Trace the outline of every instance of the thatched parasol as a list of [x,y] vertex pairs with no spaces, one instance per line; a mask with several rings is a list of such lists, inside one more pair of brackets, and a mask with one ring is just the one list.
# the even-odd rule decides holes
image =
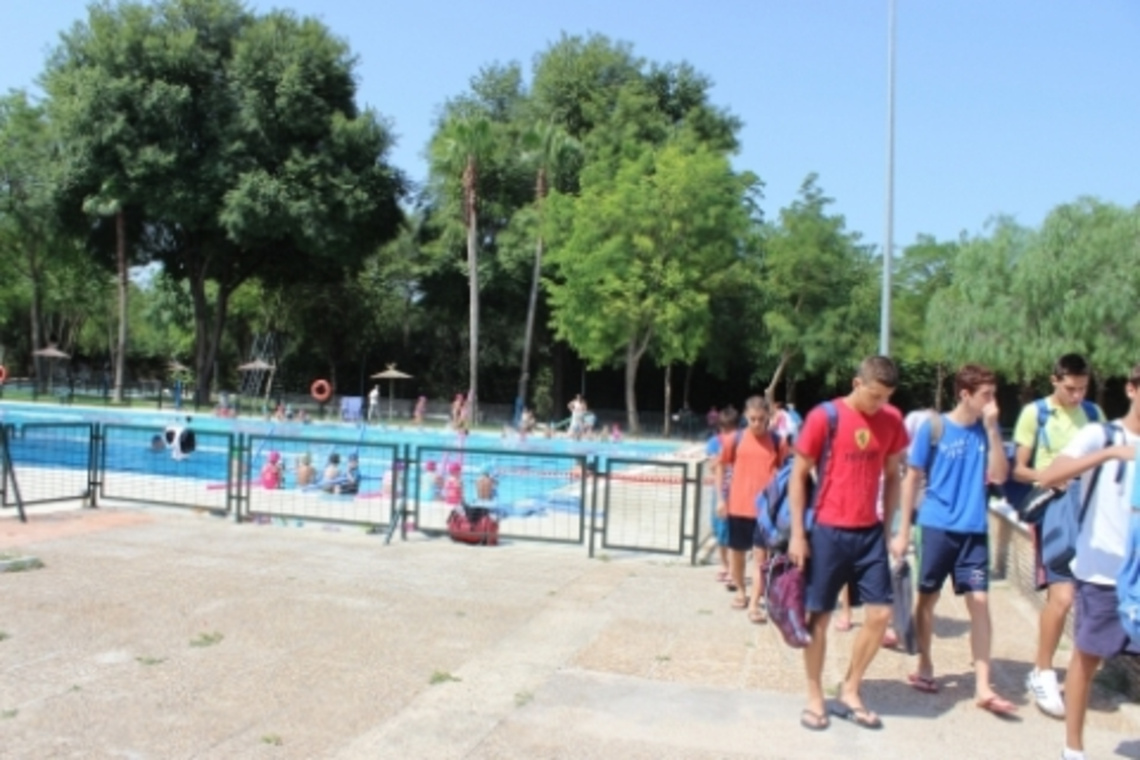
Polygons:
[[389,380],[389,420],[391,421],[393,414],[394,380],[410,379],[414,377],[397,369],[395,363],[388,363],[386,370],[371,375],[371,379],[384,380]]

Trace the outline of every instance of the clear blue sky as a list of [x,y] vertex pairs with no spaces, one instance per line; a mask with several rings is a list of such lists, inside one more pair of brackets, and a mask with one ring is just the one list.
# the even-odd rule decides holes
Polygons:
[[[427,174],[422,154],[440,103],[461,92],[483,64],[516,60],[526,65],[562,33],[598,32],[633,44],[637,54],[660,63],[687,61],[714,80],[713,100],[743,118],[742,150],[735,163],[759,174],[766,183],[764,210],[769,217],[793,200],[803,178],[813,170],[852,228],[876,244],[883,240],[886,139],[886,0],[714,0],[579,0],[556,4],[517,0],[378,2],[374,0],[294,0],[252,3],[259,11],[279,6],[319,17],[359,55],[360,100],[391,119],[400,138],[391,160],[417,181]],[[895,243],[907,244],[922,232],[944,239],[982,230],[986,219],[1000,212],[1035,226],[1053,206],[1087,194],[1130,206],[1140,201],[1140,3],[1133,0],[1002,0],[947,2],[898,0]],[[0,0],[0,90],[32,86],[59,32],[86,14],[83,0]]]

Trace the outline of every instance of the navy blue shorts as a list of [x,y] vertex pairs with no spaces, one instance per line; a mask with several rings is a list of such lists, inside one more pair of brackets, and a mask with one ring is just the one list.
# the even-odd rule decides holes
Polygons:
[[1035,579],[1037,591],[1044,590],[1056,583],[1074,583],[1074,578],[1070,572],[1058,573],[1046,566],[1043,561],[1040,533],[1041,527],[1040,523],[1029,525],[1033,541],[1035,569]]
[[757,522],[755,518],[736,517],[731,515],[727,517],[728,527],[728,547],[735,551],[747,551],[753,548],[753,537]]
[[988,534],[950,531],[924,526],[921,533],[920,567],[917,586],[919,594],[930,594],[940,591],[947,577],[953,577],[955,594],[960,595],[972,592],[988,592],[989,568]]
[[805,609],[809,612],[830,612],[835,609],[841,589],[848,585],[850,604],[855,607],[863,604],[886,605],[892,604],[892,590],[886,541],[882,524],[860,529],[848,529],[816,524],[809,534],[810,557],[806,565],[805,590]]
[[1075,614],[1075,642],[1078,649],[1087,654],[1106,659],[1122,654],[1140,655],[1140,648],[1132,643],[1121,622],[1118,610],[1118,597],[1116,587],[1084,582],[1077,579],[1074,604]]

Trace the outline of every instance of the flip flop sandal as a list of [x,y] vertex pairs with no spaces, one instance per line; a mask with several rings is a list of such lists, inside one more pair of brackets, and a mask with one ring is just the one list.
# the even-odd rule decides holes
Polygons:
[[883,724],[880,718],[865,707],[854,708],[841,701],[835,701],[829,708],[829,712],[836,717],[850,722],[862,728],[869,730],[879,730],[883,728]]
[[749,610],[748,618],[750,622],[756,624],[767,624],[768,619],[764,611],[760,609]]
[[850,619],[846,620],[838,619],[834,624],[835,630],[842,632],[847,632],[852,630],[853,625]]
[[939,692],[939,687],[936,681],[931,677],[923,676],[917,673],[912,673],[907,676],[908,683],[915,689],[921,692],[929,694],[935,694]]
[[999,717],[1007,718],[1015,715],[1017,711],[1016,705],[996,695],[993,695],[983,700],[979,700],[975,702],[976,706],[993,714]]
[[805,729],[816,732],[826,730],[830,725],[830,720],[826,714],[821,714],[806,708],[801,712],[800,723]]
[[731,603],[731,607],[734,609],[741,610],[747,609],[749,603],[747,599],[734,598]]

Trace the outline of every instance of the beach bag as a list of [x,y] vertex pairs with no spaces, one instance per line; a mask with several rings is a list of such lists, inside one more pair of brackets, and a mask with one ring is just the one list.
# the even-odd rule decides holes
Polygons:
[[[788,489],[795,458],[790,456],[763,490],[756,497],[757,522],[753,544],[777,551],[786,550],[790,537],[791,521]],[[828,421],[828,433],[816,469],[816,475],[809,487],[807,508],[805,512],[805,530],[810,531],[813,523],[815,504],[822,480],[822,474],[826,471],[832,442],[838,426],[838,410],[833,402],[827,401],[823,405]]]
[[460,509],[456,509],[451,512],[447,520],[448,532],[451,539],[456,542],[474,545],[497,546],[498,542],[499,525],[489,509],[477,507],[467,507]]
[[764,572],[766,576],[765,598],[769,620],[776,626],[788,646],[798,649],[804,648],[812,641],[806,622],[806,615],[804,603],[805,583],[802,571],[784,555],[775,555],[764,564]]
[[[1056,574],[1071,575],[1069,566],[1075,555],[1078,535],[1102,470],[1108,463],[1096,467],[1088,476],[1088,482],[1084,484],[1084,478],[1071,482],[1066,490],[1058,494],[1044,507],[1039,528],[1043,565]],[[1115,425],[1102,425],[1105,436],[1104,448],[1111,445],[1114,437]],[[1124,464],[1119,462],[1115,481],[1121,484],[1124,474]]]
[[918,653],[918,645],[914,619],[913,615],[914,605],[912,577],[909,562],[903,558],[891,571],[892,591],[893,598],[892,617],[893,626],[899,638],[899,645],[908,655],[914,655]]

